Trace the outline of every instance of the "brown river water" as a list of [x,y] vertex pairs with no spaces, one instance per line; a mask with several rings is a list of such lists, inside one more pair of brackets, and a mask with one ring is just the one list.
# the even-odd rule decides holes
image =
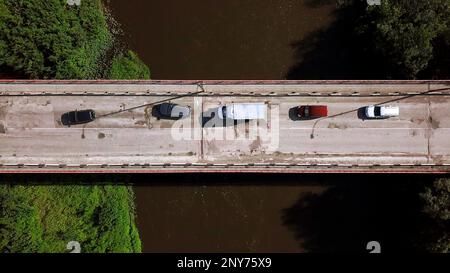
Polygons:
[[[117,176],[116,180],[133,183],[136,196],[137,221],[144,252],[293,252],[354,251],[367,252],[366,243],[375,239],[381,243],[383,252],[407,251],[416,248],[414,239],[434,227],[419,213],[422,208],[417,194],[425,184],[431,182],[436,177],[420,175],[386,175],[226,174],[155,174],[147,175]],[[335,32],[335,0],[189,0],[107,0],[108,6],[123,31],[120,39],[124,45],[136,51],[151,69],[153,79],[276,79],[293,78],[365,78],[373,72],[359,74],[358,61],[347,41],[341,38],[342,31]],[[15,73],[1,69],[0,78],[24,78]],[[299,45],[309,55],[303,56],[294,48]],[[313,48],[307,47],[316,43],[317,37],[321,44]],[[342,60],[352,64],[343,68]],[[350,63],[349,57],[357,60]],[[292,73],[292,66],[298,68]]]
[[[332,12],[336,9],[335,1],[313,0],[228,0],[224,1],[202,0],[116,0],[108,2],[116,20],[121,24],[128,46],[138,53],[151,70],[153,79],[283,79],[293,63],[293,44],[311,33],[327,26],[333,21]],[[331,2],[331,4],[319,4],[323,2]]]
[[[124,40],[128,47],[137,52],[143,61],[150,67],[152,79],[283,79],[293,63],[293,43],[311,32],[316,31],[332,22],[333,4],[315,6],[309,1],[287,0],[232,0],[222,1],[200,0],[187,1],[167,0],[128,0],[124,1],[110,1],[108,5],[123,31]],[[305,185],[301,183],[282,185],[272,179],[259,178],[264,185],[255,184],[245,185],[247,178],[222,175],[188,175],[183,177],[164,176],[148,177],[149,183],[135,187],[138,225],[145,252],[197,251],[254,252],[297,252],[301,250],[296,238],[282,222],[282,210],[290,207],[305,193],[322,191],[327,187],[316,185]]]
[[[324,187],[317,185],[286,184],[280,185],[273,184],[259,185],[255,179],[247,176],[197,175],[186,176],[160,176],[155,185],[151,182],[135,187],[137,206],[137,220],[143,245],[143,250],[149,252],[297,252],[301,250],[299,245],[294,236],[283,223],[283,210],[292,206],[305,193],[323,191]],[[267,182],[266,177],[261,177],[262,183]],[[154,180],[149,176],[148,180]],[[248,184],[249,179],[253,181]]]

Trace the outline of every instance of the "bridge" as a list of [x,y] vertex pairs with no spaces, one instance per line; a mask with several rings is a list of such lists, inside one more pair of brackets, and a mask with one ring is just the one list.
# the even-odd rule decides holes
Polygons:
[[[0,80],[0,173],[116,173],[197,172],[342,173],[450,173],[450,81],[214,81],[106,81]],[[268,116],[266,120],[225,123],[214,114],[219,106],[234,102],[262,102],[268,105]],[[192,107],[191,117],[180,120],[166,119],[157,115],[156,105],[168,101]],[[400,117],[369,121],[361,112],[363,107],[371,104],[400,106]],[[98,118],[90,123],[68,127],[61,124],[60,118],[63,113],[77,109],[95,109]],[[293,112],[295,106],[319,104],[328,105],[329,117],[311,120],[298,120]]]

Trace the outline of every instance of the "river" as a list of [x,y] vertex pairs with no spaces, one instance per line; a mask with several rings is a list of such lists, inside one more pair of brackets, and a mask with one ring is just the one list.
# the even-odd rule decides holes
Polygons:
[[145,252],[297,252],[302,250],[294,235],[283,223],[284,210],[293,206],[298,199],[309,193],[321,193],[326,187],[310,180],[298,179],[294,177],[276,182],[279,176],[241,175],[148,175],[148,182],[144,181],[137,182],[135,188],[137,207],[137,222]]
[[[313,1],[283,0],[234,0],[220,1],[200,0],[188,1],[166,0],[108,1],[108,6],[123,31],[123,40],[150,67],[152,79],[284,79],[290,67],[295,64],[293,59],[294,49],[293,44],[307,35],[329,25],[333,19],[334,4],[314,5]],[[155,176],[148,175],[148,184],[135,186],[138,228],[142,239],[144,252],[208,252],[212,251],[235,252],[298,252],[302,250],[295,236],[283,223],[283,210],[290,207],[304,194],[325,191],[325,186],[293,178],[286,185],[275,176],[252,176],[215,175]]]
[[[164,175],[160,174],[141,177],[135,184],[137,215],[137,222],[143,244],[143,252],[284,252],[356,250],[365,251],[365,243],[371,240],[397,241],[400,248],[407,247],[410,236],[408,229],[418,219],[409,216],[416,207],[417,200],[413,198],[399,205],[396,196],[404,194],[404,184],[398,184],[399,180],[412,182],[422,178],[391,176],[350,176],[208,174]],[[222,1],[202,0],[181,1],[173,0],[123,0],[109,2],[108,6],[123,30],[123,42],[137,53],[150,68],[152,79],[285,79],[301,57],[296,55],[296,45],[303,40],[307,40],[333,24],[337,1],[315,0],[233,0]],[[314,78],[318,70],[327,71],[327,66],[313,60],[311,68],[319,69],[311,72],[305,66],[299,69]],[[333,67],[331,77],[342,77],[341,70]],[[386,193],[383,189],[392,187],[396,189]]]
[[[294,62],[294,44],[311,33],[326,27],[333,21],[333,12],[336,8],[335,1],[311,0],[233,0],[222,1],[200,0],[182,1],[178,0],[117,0],[108,2],[115,18],[121,24],[128,46],[138,53],[151,70],[153,79],[283,79]],[[331,4],[319,4],[323,2],[331,2]]]

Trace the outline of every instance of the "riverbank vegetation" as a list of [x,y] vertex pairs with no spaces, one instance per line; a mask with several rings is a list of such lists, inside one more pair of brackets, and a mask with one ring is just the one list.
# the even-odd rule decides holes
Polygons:
[[[357,33],[358,37],[365,37],[367,42],[365,47],[367,51],[382,58],[384,68],[389,76],[393,78],[400,78],[413,79],[417,77],[418,73],[428,68],[431,60],[435,54],[439,53],[436,42],[438,38],[448,37],[450,25],[450,1],[446,0],[435,0],[431,1],[413,0],[383,0],[379,6],[373,6],[367,7],[366,12],[361,15],[359,23],[355,30]],[[450,44],[446,44],[447,50]]]
[[0,0],[0,67],[6,67],[34,79],[94,79],[106,77],[113,79],[149,79],[150,75],[149,69],[138,57],[136,53],[126,50],[122,53],[118,50],[116,56],[108,56],[113,59],[110,72],[108,68],[104,68],[105,63],[109,63],[106,58],[111,48],[114,40],[109,30],[101,0],[84,1],[78,6],[71,6],[61,0],[38,0],[28,1]]
[[0,252],[67,252],[66,245],[71,241],[76,241],[80,243],[82,252],[141,252],[141,246],[138,233],[134,223],[134,207],[133,193],[131,188],[123,186],[51,185],[0,185]]
[[4,65],[22,72],[30,78],[80,79],[95,78],[100,57],[111,44],[111,38],[102,9],[101,1],[97,0],[91,1],[84,1],[78,6],[70,6],[61,0],[36,0],[30,1],[0,0],[0,65]]
[[434,252],[450,253],[450,179],[437,179],[433,184],[429,186],[421,193],[421,197],[424,202],[424,207],[423,212],[426,213],[431,220],[432,224],[427,231],[429,237],[431,238],[427,245],[427,251]]
[[333,13],[335,20],[329,28],[308,35],[304,38],[293,43],[297,63],[290,70],[287,75],[287,79],[450,79],[450,56],[448,48],[450,48],[450,2],[446,0],[423,1],[419,0],[382,0],[380,5],[369,6],[366,1],[354,0],[326,0],[318,3],[328,4],[334,2],[338,7]]
[[111,79],[122,79],[126,80],[137,79],[150,79],[150,71],[148,67],[140,60],[136,53],[130,50],[124,54],[122,53],[115,57],[111,65],[108,76]]
[[[150,71],[134,52],[124,50],[127,54],[111,54],[114,38],[108,28],[108,24],[101,0],[81,1],[80,5],[69,6],[64,0],[0,0],[0,68],[34,79],[92,79],[108,77],[114,79],[149,79]],[[134,197],[132,187],[116,185],[79,185],[77,180],[62,184],[58,181],[29,185],[28,176],[19,186],[13,182],[0,181],[0,252],[65,252],[68,241],[78,241],[81,245],[81,252],[141,252],[141,244],[135,222]]]
[[428,175],[374,175],[366,174],[359,176],[355,174],[341,176],[335,175],[336,179],[324,192],[316,193],[308,193],[302,196],[290,207],[283,210],[282,219],[287,228],[292,231],[298,240],[301,248],[308,252],[354,252],[367,253],[366,244],[372,240],[381,243],[381,253],[418,252],[450,252],[450,179],[432,177]]

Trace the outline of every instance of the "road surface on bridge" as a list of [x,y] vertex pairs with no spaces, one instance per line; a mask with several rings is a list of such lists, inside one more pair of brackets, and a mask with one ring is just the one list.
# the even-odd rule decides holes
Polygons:
[[[44,95],[0,95],[0,172],[34,169],[76,169],[93,170],[118,168],[159,171],[166,168],[199,170],[207,168],[217,170],[282,170],[286,168],[296,171],[319,169],[358,167],[362,169],[408,168],[412,172],[428,166],[437,166],[447,171],[450,164],[450,96],[441,95],[381,96],[292,96],[287,94],[278,96],[252,96],[248,95],[231,96],[203,93],[199,95],[181,97],[158,95]],[[265,102],[270,108],[267,121],[232,124],[222,124],[214,114],[219,106],[233,102]],[[154,104],[169,99],[176,103],[192,107],[193,112],[190,118],[179,121],[156,118]],[[361,114],[361,108],[371,104],[385,104],[400,106],[400,117],[380,120],[366,120]],[[99,118],[88,124],[69,127],[63,126],[60,121],[61,114],[76,109],[94,109]],[[329,107],[329,117],[315,120],[296,120],[293,110],[297,105],[323,104]]]

